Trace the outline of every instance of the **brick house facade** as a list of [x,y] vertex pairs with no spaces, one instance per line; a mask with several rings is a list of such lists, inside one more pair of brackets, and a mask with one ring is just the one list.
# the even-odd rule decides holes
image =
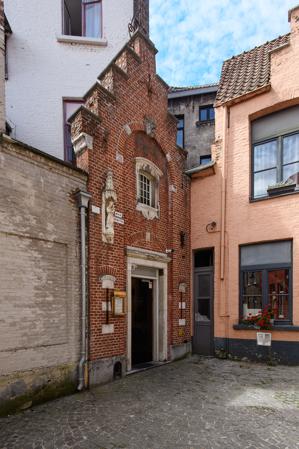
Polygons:
[[[172,360],[190,351],[191,328],[190,315],[190,220],[189,199],[190,179],[183,173],[187,153],[176,145],[176,119],[168,112],[167,105],[168,87],[156,73],[155,59],[156,49],[148,38],[138,31],[100,76],[85,96],[85,104],[71,117],[74,148],[76,153],[77,166],[88,172],[88,192],[92,195],[89,211],[88,249],[89,257],[89,372],[91,385],[112,379],[115,367],[121,363],[122,371],[128,371],[140,363]],[[116,290],[125,292],[125,310],[121,316],[117,316],[111,311]],[[138,318],[138,305],[148,310],[146,316]]]

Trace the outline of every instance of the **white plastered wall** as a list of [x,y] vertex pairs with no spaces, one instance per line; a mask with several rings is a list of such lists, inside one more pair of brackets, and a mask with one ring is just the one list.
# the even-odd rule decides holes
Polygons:
[[129,38],[128,31],[128,26],[133,14],[133,0],[103,0],[103,34],[104,46],[94,45],[87,45],[59,42],[56,37],[62,35],[62,9],[61,0],[5,0],[5,12],[11,26],[13,33],[8,40],[8,71],[9,77],[6,83],[6,109],[7,119],[13,129],[12,136],[17,139],[59,158],[63,159],[64,155],[63,128],[63,98],[81,98],[96,80],[101,71],[105,68]]

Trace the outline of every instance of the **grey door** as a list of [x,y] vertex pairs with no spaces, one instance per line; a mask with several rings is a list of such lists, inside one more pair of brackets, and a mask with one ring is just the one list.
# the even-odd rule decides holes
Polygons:
[[204,355],[214,355],[214,341],[213,318],[213,267],[194,268],[194,325],[193,348],[193,353]]

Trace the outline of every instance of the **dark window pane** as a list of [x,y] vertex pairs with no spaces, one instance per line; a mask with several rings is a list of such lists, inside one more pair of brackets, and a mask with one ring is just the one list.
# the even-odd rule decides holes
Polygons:
[[207,249],[209,250],[201,250],[195,253],[195,268],[206,267],[214,266],[213,265],[213,250],[211,249]]
[[197,300],[198,306],[198,317],[200,321],[209,321],[210,319],[210,299],[208,298],[200,298]]
[[243,317],[246,317],[257,314],[261,311],[262,307],[262,297],[263,293],[262,288],[262,271],[251,271],[249,272],[243,272],[243,282],[242,303],[242,307]]
[[268,303],[271,307],[274,315],[274,319],[280,320],[278,319],[284,320],[289,318],[289,270],[285,269],[280,270],[274,270],[268,272],[268,292],[269,294]]
[[293,134],[295,135],[288,136],[284,138],[283,139],[283,164],[286,164],[299,161],[299,134]]
[[210,275],[208,274],[199,274],[201,275],[197,275],[198,289],[198,296],[201,297],[209,297],[210,295]]
[[255,198],[265,196],[267,195],[267,190],[269,186],[274,185],[277,183],[277,170],[275,169],[271,169],[273,170],[269,170],[262,172],[256,173],[254,176],[254,196]]
[[208,109],[200,109],[200,121],[207,121],[208,119]]
[[210,120],[214,120],[215,118],[215,113],[214,108],[210,108],[209,113],[210,113],[209,116],[210,114],[209,118]]
[[64,28],[63,30],[64,34],[76,36],[82,36],[82,5],[81,0],[64,0]]
[[254,172],[258,171],[263,170],[277,166],[277,140],[269,142],[254,146]]

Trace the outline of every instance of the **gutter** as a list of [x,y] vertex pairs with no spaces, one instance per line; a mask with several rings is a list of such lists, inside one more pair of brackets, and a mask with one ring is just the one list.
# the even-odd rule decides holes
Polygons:
[[215,86],[209,86],[186,89],[182,88],[181,90],[174,91],[170,91],[168,94],[168,100],[173,99],[187,97],[206,94],[213,93],[217,93],[218,87],[220,86],[216,85],[213,85]]
[[87,318],[88,314],[87,310],[87,295],[86,278],[87,280],[86,271],[87,266],[86,261],[87,260],[86,253],[86,210],[88,206],[91,196],[88,192],[79,191],[76,196],[78,205],[80,210],[80,223],[81,245],[81,323],[81,356],[78,369],[79,373],[78,374],[79,383],[77,389],[81,392],[87,385],[87,380],[85,375],[86,363],[88,358],[87,331],[88,327]]
[[212,161],[207,164],[202,165],[195,167],[192,168],[185,171],[185,174],[191,176],[194,174],[202,172],[209,169],[210,168],[214,167],[216,163],[216,161]]

